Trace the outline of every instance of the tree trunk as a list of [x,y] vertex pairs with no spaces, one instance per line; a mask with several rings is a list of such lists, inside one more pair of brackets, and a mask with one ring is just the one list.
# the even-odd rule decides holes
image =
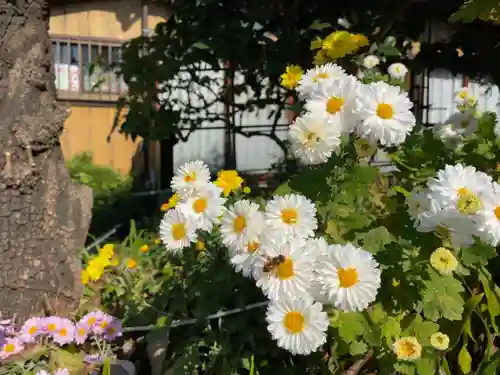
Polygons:
[[43,0],[0,0],[0,253],[2,257],[0,264],[0,311],[5,318],[16,315],[21,319],[33,314],[39,314],[47,311],[65,315],[77,306],[81,292],[79,251],[83,248],[91,216],[92,194],[90,188],[73,185],[65,168],[59,139],[68,111],[56,102],[56,94],[52,64],[51,42],[48,36],[49,10],[48,2]]

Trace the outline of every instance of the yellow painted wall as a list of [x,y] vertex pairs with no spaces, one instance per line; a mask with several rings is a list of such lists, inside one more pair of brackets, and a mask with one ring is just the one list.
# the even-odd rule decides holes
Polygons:
[[96,164],[106,165],[114,168],[124,173],[130,172],[132,168],[132,160],[137,151],[140,144],[140,140],[132,141],[116,131],[110,134],[114,121],[116,113],[116,107],[112,105],[110,106],[90,106],[70,105],[71,113],[66,121],[64,129],[60,139],[64,155],[67,160],[82,152],[92,152]]
[[[54,35],[59,35],[96,38],[101,38],[125,40],[140,36],[141,32],[141,19],[142,9],[140,0],[123,0],[109,1],[103,0],[101,1],[83,1],[79,3],[69,4],[62,6],[55,6],[51,8],[51,14],[49,32]],[[160,22],[162,22],[168,18],[168,14],[166,10],[157,6],[149,5],[148,27],[152,29]]]
[[[116,131],[108,138],[116,113],[116,108],[114,104],[105,105],[81,104],[75,101],[68,103],[72,113],[66,121],[64,129],[60,139],[64,155],[67,160],[82,152],[92,152],[95,163],[113,167],[124,173],[141,170],[143,161],[138,151],[141,140],[132,141]],[[51,13],[49,33],[53,35],[84,38],[113,39],[124,41],[139,36],[141,32],[141,0],[119,0],[113,1],[103,0],[101,1],[86,1],[51,8]],[[167,12],[159,7],[151,5],[149,7],[148,28],[154,29],[157,24],[167,19]]]

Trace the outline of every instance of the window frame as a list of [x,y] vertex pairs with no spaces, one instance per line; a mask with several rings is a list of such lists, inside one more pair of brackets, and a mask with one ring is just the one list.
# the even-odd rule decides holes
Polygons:
[[[57,96],[58,100],[78,101],[116,102],[128,92],[125,82],[116,76],[114,80],[110,79],[111,75],[106,74],[106,78],[109,89],[105,91],[91,91],[85,87],[86,79],[92,80],[92,77],[85,75],[86,68],[83,62],[83,45],[88,45],[87,56],[87,60],[89,64],[92,60],[92,47],[98,46],[98,56],[103,49],[107,48],[107,61],[112,61],[114,48],[121,48],[125,41],[119,39],[83,37],[57,34],[50,34],[51,49],[56,42],[56,51],[52,51],[52,55],[55,77],[55,83],[57,91]],[[60,77],[56,67],[61,64],[70,67],[71,65],[72,48],[75,43],[77,46],[78,86],[78,90],[71,90],[71,76],[68,69],[67,79],[68,79],[67,85],[68,89],[61,89],[57,83]],[[62,48],[67,48],[67,56],[63,53],[63,58],[70,60],[61,63],[62,59],[60,56]],[[117,83],[119,89],[115,91],[110,88]]]

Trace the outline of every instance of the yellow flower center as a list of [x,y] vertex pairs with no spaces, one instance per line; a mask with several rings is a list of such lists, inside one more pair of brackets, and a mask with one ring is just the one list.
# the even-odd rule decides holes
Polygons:
[[107,321],[103,321],[100,325],[102,329],[105,329],[108,325],[109,323]]
[[280,263],[277,269],[276,273],[276,277],[277,277],[281,280],[287,280],[291,278],[295,275],[294,268],[294,263],[292,259],[287,257],[284,261]]
[[135,269],[137,267],[137,263],[136,260],[132,259],[128,259],[126,262],[126,264],[127,268],[131,269]]
[[290,225],[291,224],[296,224],[298,220],[298,213],[296,209],[288,208],[290,209],[286,209],[282,210],[281,214],[281,218],[283,222]]
[[401,343],[400,344],[400,355],[404,357],[412,357],[416,355],[417,351],[417,350],[414,345],[414,344],[409,341],[406,340]]
[[476,213],[482,208],[482,203],[479,197],[471,192],[467,192],[466,194],[460,195],[457,204],[457,210],[463,214],[467,215],[471,215]]
[[305,324],[305,320],[303,315],[301,312],[291,311],[293,312],[289,312],[285,315],[283,323],[285,327],[290,333],[295,334],[300,333],[303,331]]
[[140,247],[140,249],[141,253],[145,254],[146,253],[149,251],[149,246],[146,244]]
[[66,337],[68,332],[67,333],[67,329],[65,328],[63,328],[59,330],[59,335],[63,337]]
[[194,211],[199,214],[204,212],[207,206],[207,200],[204,198],[199,198],[194,201],[193,206],[192,206]]
[[341,111],[344,104],[344,99],[340,97],[332,97],[327,101],[326,110],[331,114],[335,114],[340,111]]
[[349,288],[357,284],[359,280],[357,270],[354,268],[340,268],[337,270],[339,281],[340,287],[345,288]]
[[182,223],[177,223],[172,225],[172,237],[173,237],[175,241],[179,241],[185,238],[186,234],[186,228],[184,224]]
[[465,91],[463,91],[458,94],[459,98],[464,99],[466,98],[467,94]]
[[459,197],[467,195],[469,192],[469,190],[464,187],[457,189],[457,193],[456,193]]
[[84,328],[78,328],[78,333],[80,336],[84,336],[85,335],[85,331]]
[[500,206],[498,206],[494,209],[494,213],[497,219],[500,220]]
[[329,75],[326,73],[318,73],[315,77],[314,76],[312,80],[313,82],[317,82],[321,79],[325,79],[329,78]]
[[244,216],[240,215],[235,218],[233,224],[233,230],[237,233],[241,233],[246,227],[246,220]]
[[187,173],[184,177],[184,181],[188,183],[189,183],[193,182],[196,178],[196,173],[192,172],[191,173]]
[[252,254],[256,251],[257,251],[260,245],[258,241],[253,241],[247,245],[247,252]]
[[401,69],[398,65],[396,68],[395,66],[395,70],[398,74],[399,73],[401,72]]
[[439,259],[441,263],[443,263],[444,266],[447,266],[449,264],[450,260],[451,259],[446,258],[448,257],[441,256]]
[[111,327],[107,330],[108,334],[112,335],[112,334],[116,333],[117,329],[115,327]]
[[306,139],[305,143],[306,145],[315,144],[319,142],[319,137],[313,132],[309,132],[307,133],[306,134]]
[[15,345],[11,343],[6,343],[4,347],[4,351],[7,353],[13,353],[15,350]]
[[97,320],[95,317],[92,317],[88,319],[88,324],[91,326],[95,324]]
[[196,248],[198,251],[202,251],[205,250],[205,243],[201,240],[197,240],[196,244]]
[[393,109],[392,105],[384,103],[380,103],[377,108],[376,115],[377,113],[377,116],[383,119],[392,119],[393,115]]
[[37,328],[36,326],[32,326],[29,330],[28,333],[31,335],[33,335],[37,333]]
[[57,331],[56,330],[56,324],[52,323],[50,323],[49,325],[48,323],[47,330],[51,332]]

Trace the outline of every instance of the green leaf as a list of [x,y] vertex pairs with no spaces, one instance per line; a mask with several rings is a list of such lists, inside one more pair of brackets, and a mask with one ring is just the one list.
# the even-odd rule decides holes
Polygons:
[[461,295],[464,289],[460,281],[448,275],[438,275],[434,270],[429,270],[430,280],[424,282],[424,288],[422,292],[422,307],[424,315],[428,320],[436,321],[442,317],[451,320],[461,320],[464,309],[464,301]]
[[315,21],[310,27],[309,25],[309,29],[314,30],[321,30],[327,28],[331,28],[332,26],[330,23],[326,22],[321,22]]
[[202,49],[200,50],[205,50],[210,49],[210,47],[204,43],[200,42],[195,42],[192,46],[193,48]]
[[341,313],[337,321],[339,334],[342,339],[347,343],[350,343],[356,340],[356,338],[362,335],[365,329],[364,325],[363,323],[364,319],[361,313],[354,312],[352,313]]
[[415,367],[413,364],[397,362],[394,366],[394,370],[400,374],[409,375],[414,375],[415,373],[416,368]]
[[292,190],[287,181],[276,188],[273,194],[274,195],[279,196],[283,196],[292,192]]
[[349,352],[350,352],[351,355],[355,356],[357,355],[361,355],[366,353],[368,349],[368,346],[363,342],[357,341],[355,341],[351,343]]
[[83,352],[71,353],[63,349],[59,348],[54,348],[51,353],[51,357],[52,357],[56,365],[61,368],[67,368],[71,372],[77,373],[81,371],[84,367],[84,358],[85,354]]
[[497,351],[489,360],[482,363],[480,367],[477,372],[477,375],[496,375],[497,371],[500,367],[500,351]]
[[462,249],[460,253],[460,258],[462,262],[465,266],[484,265],[488,265],[488,260],[494,258],[497,254],[496,249],[490,246],[481,243],[477,243],[467,248]]
[[470,373],[472,368],[471,369],[472,360],[471,356],[468,351],[466,347],[466,345],[463,345],[461,349],[458,356],[458,362],[461,369],[464,374],[466,374]]
[[483,271],[479,272],[479,278],[482,284],[484,291],[487,300],[488,310],[492,318],[500,315],[500,303],[497,296],[493,291],[491,287],[492,285],[494,288],[493,282],[487,273]]
[[431,321],[424,321],[420,315],[415,315],[414,319],[413,319],[409,325],[403,332],[403,336],[415,336],[421,344],[425,346],[430,344],[430,336],[435,333],[439,331],[439,325]]
[[441,369],[443,370],[446,375],[452,375],[448,362],[446,358],[447,357],[443,357],[442,363],[441,365]]
[[421,358],[414,363],[416,363],[417,373],[419,375],[435,375],[436,373],[436,363],[434,359],[428,358]]
[[389,317],[382,325],[381,331],[383,336],[388,342],[392,342],[393,339],[399,337],[402,331],[401,327],[400,322],[399,320],[393,317]]
[[387,229],[386,227],[380,226],[369,231],[365,233],[358,233],[356,236],[359,245],[364,249],[372,253],[376,253],[384,249],[385,245],[386,245],[394,241],[394,237],[392,235]]

